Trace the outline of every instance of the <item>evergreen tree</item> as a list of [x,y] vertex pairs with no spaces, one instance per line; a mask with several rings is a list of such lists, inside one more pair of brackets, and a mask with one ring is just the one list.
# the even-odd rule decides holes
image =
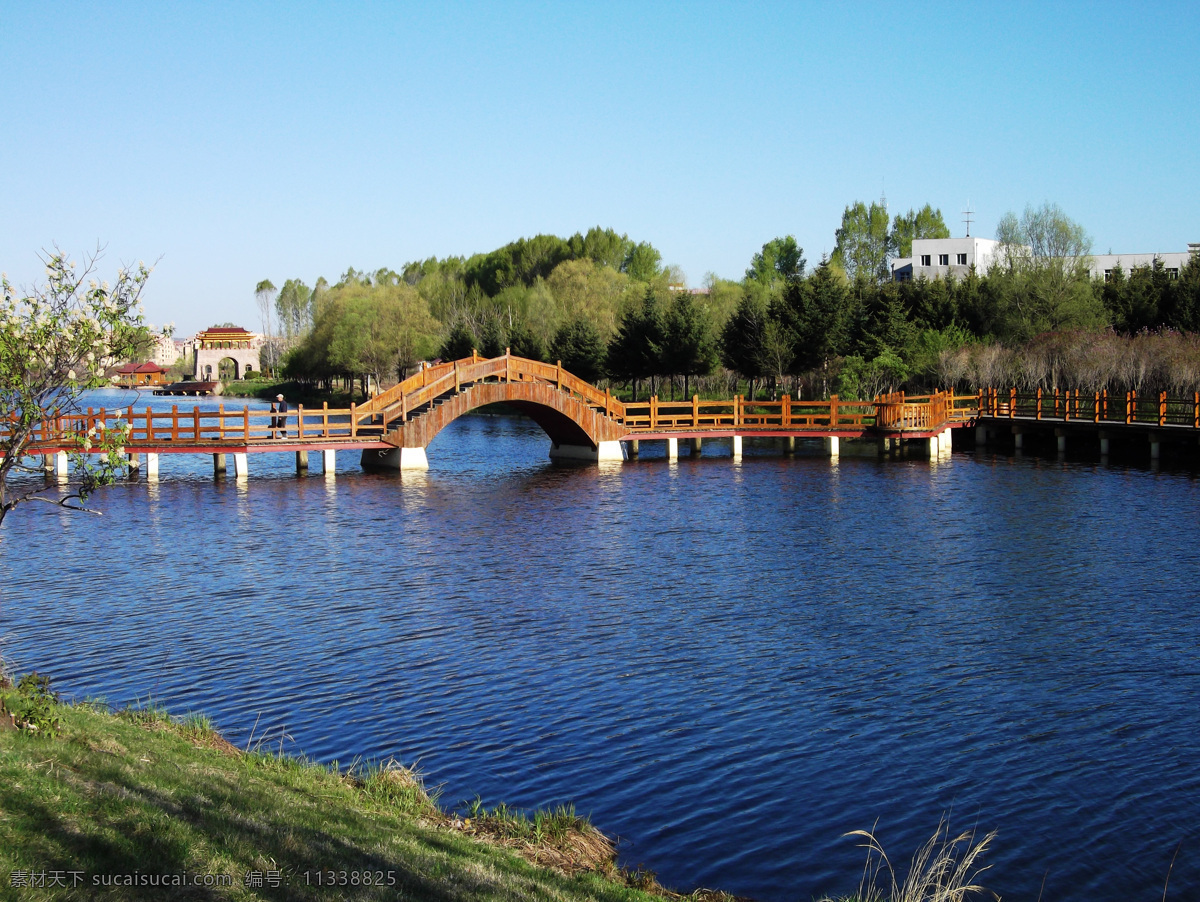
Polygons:
[[767,319],[767,309],[760,299],[749,292],[745,292],[736,310],[726,323],[721,332],[719,346],[721,363],[727,368],[737,373],[748,380],[748,395],[754,398],[754,383],[763,376],[765,363],[764,348]]
[[663,363],[664,369],[672,375],[684,375],[684,396],[689,397],[689,377],[709,374],[716,362],[716,347],[709,320],[704,310],[696,304],[692,294],[680,291],[676,296],[666,320],[666,339],[664,344]]
[[577,318],[563,325],[555,335],[551,345],[551,355],[553,359],[560,361],[565,369],[588,382],[596,382],[602,374],[604,365],[605,347],[597,330],[587,319]]

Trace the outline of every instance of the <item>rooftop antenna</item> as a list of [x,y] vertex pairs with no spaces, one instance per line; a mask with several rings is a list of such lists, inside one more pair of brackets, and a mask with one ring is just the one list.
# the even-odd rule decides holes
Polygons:
[[968,198],[966,208],[963,212],[964,217],[964,221],[966,225],[966,237],[970,237],[970,228],[972,221],[971,217],[975,211],[972,210],[972,209]]

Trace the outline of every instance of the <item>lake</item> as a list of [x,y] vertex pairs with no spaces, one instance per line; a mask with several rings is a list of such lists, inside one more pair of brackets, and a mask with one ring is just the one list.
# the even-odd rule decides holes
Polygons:
[[296,476],[293,455],[251,455],[249,480],[213,479],[210,458],[162,455],[160,480],[132,479],[94,497],[101,518],[29,504],[0,526],[0,650],[18,669],[50,672],[60,692],[119,704],[152,700],[179,714],[204,711],[236,745],[261,742],[325,761],[416,761],[447,807],[474,797],[533,809],[570,802],[621,843],[622,863],[651,869],[672,888],[714,887],[772,902],[855,890],[864,855],[846,831],[874,827],[892,860],[904,863],[946,815],[954,829],[998,830],[982,883],[1009,899],[1157,900],[1170,873],[1170,900],[1200,895],[1200,516],[1200,484],[1193,470],[961,452],[944,461],[822,457],[816,444],[790,457],[751,441],[735,463],[726,442],[706,443],[702,457],[669,462],[648,442],[638,461],[606,466],[552,464],[541,429],[520,417],[479,415],[460,418],[431,444],[427,474],[361,473],[357,453],[339,452],[337,477]]

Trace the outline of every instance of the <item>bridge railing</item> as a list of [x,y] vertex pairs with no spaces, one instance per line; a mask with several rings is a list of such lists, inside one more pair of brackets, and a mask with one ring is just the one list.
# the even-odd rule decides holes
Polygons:
[[1133,424],[1184,427],[1200,430],[1200,391],[1189,396],[1171,397],[1165,392],[1140,394],[1135,391],[1110,394],[1107,390],[1090,392],[1063,390],[1020,392],[1014,388],[1004,389],[981,389],[975,399],[980,415],[997,418],[1019,418],[1068,422],[1073,421],[1118,424]]
[[661,429],[702,429],[733,428],[764,429],[774,428],[823,430],[843,428],[852,430],[873,426],[876,410],[874,402],[843,401],[834,396],[827,401],[797,401],[786,395],[775,401],[748,400],[739,395],[729,401],[702,401],[696,395],[689,401],[671,402],[652,397],[648,402],[626,403],[623,424],[632,431],[653,431]]
[[[226,409],[222,403],[216,410],[180,410],[177,404],[169,410],[123,408],[115,410],[103,408],[43,417],[34,427],[27,453],[35,454],[77,447],[80,439],[102,432],[129,429],[121,445],[129,450],[172,443],[183,445],[212,443],[214,447],[272,441],[285,431],[290,439],[314,441],[337,441],[376,440],[382,435],[382,428],[358,423],[356,407],[344,408],[305,408],[301,405],[285,413],[240,408]],[[6,439],[12,435],[14,423],[0,423],[0,438]]]

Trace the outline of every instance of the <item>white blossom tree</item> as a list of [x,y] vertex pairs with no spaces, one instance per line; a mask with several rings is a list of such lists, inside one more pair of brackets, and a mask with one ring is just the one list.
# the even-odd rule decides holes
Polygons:
[[28,476],[34,470],[26,464],[27,454],[45,419],[77,424],[69,416],[79,412],[82,393],[105,384],[104,371],[107,362],[129,357],[146,335],[139,298],[151,270],[143,264],[119,269],[114,284],[94,278],[100,250],[78,265],[57,248],[44,254],[45,282],[17,291],[4,274],[0,274],[0,521],[19,505],[32,499],[81,511],[93,490],[110,483],[126,469],[123,445],[130,428],[128,423],[115,427],[98,424],[68,427],[60,442],[74,460],[76,476],[67,493],[46,494],[52,486]]

